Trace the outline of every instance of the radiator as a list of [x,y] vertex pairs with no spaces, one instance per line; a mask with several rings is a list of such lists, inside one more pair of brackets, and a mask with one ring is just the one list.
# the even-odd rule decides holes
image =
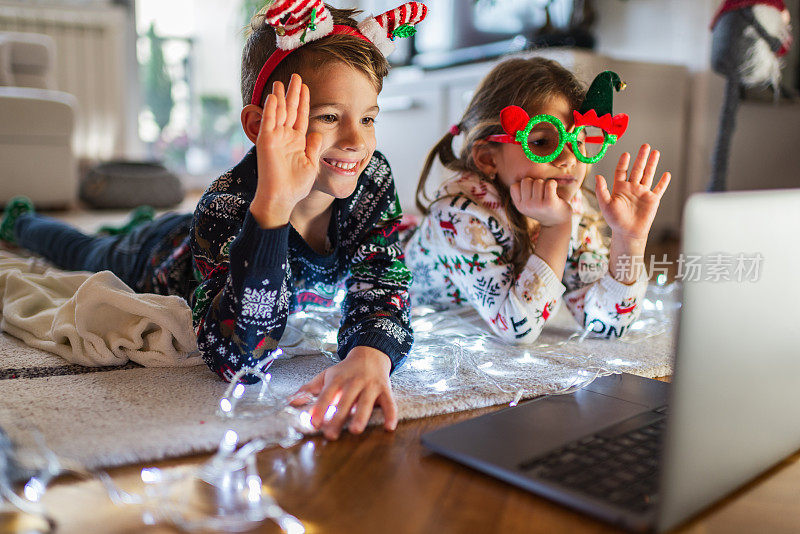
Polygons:
[[0,3],[0,31],[29,32],[50,35],[56,42],[56,59],[55,64],[57,89],[74,95],[80,104],[76,112],[76,126],[73,141],[74,150],[77,157],[84,160],[104,160],[123,153],[125,109],[125,37],[127,30],[125,9],[118,6],[55,6],[42,4]]

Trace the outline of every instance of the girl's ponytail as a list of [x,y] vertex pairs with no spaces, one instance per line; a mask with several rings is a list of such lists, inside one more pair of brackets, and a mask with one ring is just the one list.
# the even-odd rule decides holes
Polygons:
[[415,200],[416,206],[422,215],[427,215],[429,206],[432,200],[426,194],[425,188],[431,169],[436,158],[446,167],[458,160],[452,148],[452,142],[454,138],[460,131],[460,126],[456,125],[447,132],[437,143],[429,153],[427,157],[421,172],[416,193]]

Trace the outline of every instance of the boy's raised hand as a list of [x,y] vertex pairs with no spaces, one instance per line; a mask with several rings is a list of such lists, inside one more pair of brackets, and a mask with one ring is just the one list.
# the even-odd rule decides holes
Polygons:
[[527,177],[519,182],[513,184],[510,188],[511,199],[517,209],[524,215],[539,222],[544,227],[557,226],[571,221],[572,211],[568,203],[557,195],[557,182],[553,180],[535,179]]
[[391,431],[395,429],[397,422],[397,409],[393,398],[389,377],[391,362],[387,355],[376,349],[364,346],[358,346],[353,348],[344,360],[320,373],[310,381],[299,389],[295,396],[294,405],[302,405],[309,396],[316,396],[317,400],[311,409],[311,422],[314,427],[322,431],[327,439],[333,440],[338,438],[345,424],[349,419],[348,429],[353,434],[360,434],[366,427],[375,405],[380,405],[384,415],[384,428]]
[[258,168],[258,182],[256,192],[249,210],[263,228],[275,228],[287,224],[293,208],[310,193],[319,169],[319,155],[321,147],[321,136],[317,133],[307,134],[309,120],[310,98],[308,88],[297,74],[293,74],[286,93],[282,82],[274,82],[272,93],[265,99],[256,145]]
[[630,154],[624,153],[620,158],[616,168],[613,186],[613,192],[609,192],[605,178],[598,174],[596,178],[596,192],[599,205],[606,222],[612,230],[612,234],[625,239],[638,240],[646,240],[661,199],[669,184],[671,176],[669,172],[665,172],[651,191],[653,180],[660,155],[658,151],[650,151],[650,146],[645,144],[640,149],[629,176],[628,169]]

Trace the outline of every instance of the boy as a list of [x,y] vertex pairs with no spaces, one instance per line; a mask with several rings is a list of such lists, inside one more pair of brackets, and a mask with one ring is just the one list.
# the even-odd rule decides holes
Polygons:
[[[343,361],[319,374],[299,391],[319,398],[311,411],[312,423],[330,439],[336,439],[348,418],[351,433],[362,433],[376,403],[383,409],[387,431],[396,428],[397,416],[388,374],[402,363],[413,342],[409,321],[408,286],[412,282],[395,235],[401,211],[387,161],[375,148],[374,120],[378,112],[377,97],[389,67],[379,47],[398,25],[413,23],[424,18],[424,5],[402,6],[405,16],[386,24],[386,14],[357,26],[353,10],[338,10],[310,0],[298,8],[279,1],[254,20],[242,60],[243,130],[255,145],[242,161],[212,184],[200,200],[183,243],[175,243],[175,235],[187,230],[188,218],[171,223],[169,232],[151,230],[159,221],[134,231],[135,245],[141,249],[135,264],[143,263],[144,275],[135,270],[126,280],[137,290],[184,294],[196,286],[191,298],[199,347],[208,366],[228,380],[242,367],[256,365],[278,346],[289,312],[303,308],[305,301],[334,305],[337,299],[325,298],[344,288],[338,356]],[[42,249],[25,236],[24,228],[41,224],[38,215],[21,215],[13,229],[18,244],[41,253]],[[131,249],[125,237],[103,247],[102,257],[110,250]],[[187,258],[191,258],[199,285],[189,284],[191,265]]]
[[[336,438],[352,407],[356,410],[349,424],[350,432],[361,433],[376,402],[383,408],[387,430],[396,427],[396,410],[389,383],[389,373],[403,361],[411,345],[407,289],[411,279],[395,236],[400,210],[387,161],[375,149],[374,121],[378,111],[377,96],[388,68],[385,58],[373,44],[353,35],[335,34],[305,43],[280,62],[266,81],[273,93],[253,98],[260,70],[275,49],[273,27],[256,23],[243,53],[242,90],[246,105],[241,114],[244,131],[255,147],[239,165],[212,185],[198,204],[192,230],[192,252],[203,279],[196,294],[195,313],[199,346],[210,366],[224,377],[244,365],[254,365],[278,345],[290,309],[303,305],[300,301],[324,299],[347,274],[338,356],[343,360],[311,381],[300,391],[320,396],[312,412],[312,421],[331,439]],[[352,11],[329,8],[334,25],[356,27]],[[331,421],[322,421],[330,406],[336,407]],[[296,291],[294,300],[289,298],[292,284]]]

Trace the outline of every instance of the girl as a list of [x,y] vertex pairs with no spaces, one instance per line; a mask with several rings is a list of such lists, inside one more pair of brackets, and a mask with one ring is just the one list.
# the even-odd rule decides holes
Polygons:
[[[629,171],[630,154],[620,156],[611,193],[602,175],[596,178],[597,202],[611,233],[610,246],[606,247],[600,230],[601,216],[589,206],[581,187],[591,164],[599,159],[627,126],[627,115],[610,116],[612,87],[619,90],[624,86],[614,72],[600,74],[587,93],[572,74],[553,61],[537,57],[509,60],[497,65],[482,82],[460,121],[438,142],[427,158],[417,191],[417,204],[425,217],[406,248],[407,261],[415,277],[412,293],[412,304],[473,306],[497,335],[510,342],[521,343],[535,341],[548,318],[553,315],[562,295],[575,319],[588,330],[606,337],[620,337],[636,317],[648,282],[642,261],[647,237],[661,198],[671,179],[666,172],[651,191],[660,153],[643,144]],[[423,204],[425,186],[433,161],[438,157],[445,167],[459,174],[442,185],[429,205]],[[451,146],[454,136],[464,135],[463,147],[456,157]],[[587,135],[587,125],[598,126],[592,135]]]

